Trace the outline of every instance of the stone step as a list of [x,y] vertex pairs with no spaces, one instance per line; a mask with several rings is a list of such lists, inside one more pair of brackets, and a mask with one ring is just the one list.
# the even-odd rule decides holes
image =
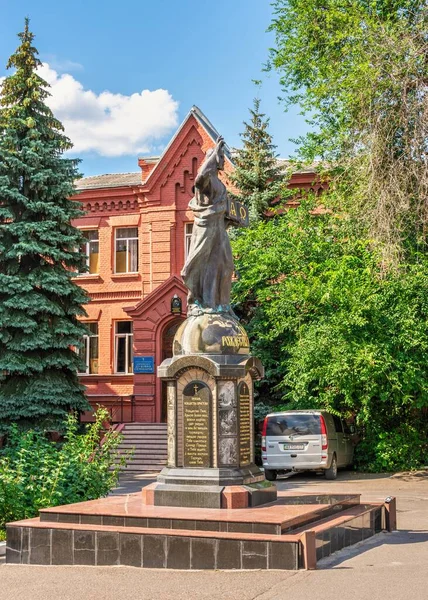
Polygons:
[[122,431],[123,439],[118,448],[119,454],[132,453],[132,458],[128,459],[123,471],[136,473],[140,472],[153,471],[157,472],[165,466],[167,461],[167,425],[163,423],[129,423],[124,425]]
[[18,564],[61,565],[119,565],[139,567],[195,570],[240,569],[261,569],[294,570],[299,568],[300,541],[298,536],[276,536],[235,533],[154,528],[111,526],[87,524],[42,522],[37,518],[15,523],[7,528],[6,562]]
[[[309,522],[314,511],[306,505],[298,509],[301,515],[301,527],[287,534],[281,533],[285,522],[279,522],[285,506],[277,503],[261,507],[256,511],[245,509],[225,512],[220,509],[175,509],[171,507],[143,507],[140,494],[132,494],[126,497],[116,496],[75,505],[41,510],[41,517],[7,525],[7,563],[58,564],[127,565],[155,568],[194,569],[280,569],[316,568],[316,561],[344,548],[363,541],[395,523],[395,499],[393,515],[384,503],[366,503],[352,507],[314,522]],[[289,516],[295,520],[296,510],[288,509]]]
[[147,436],[143,435],[139,436],[131,435],[125,435],[120,443],[126,443],[135,442],[140,444],[143,443],[156,443],[167,444],[167,436]]
[[145,431],[166,431],[167,429],[167,424],[139,424],[127,423],[126,425],[125,423],[123,430],[132,431],[130,430]]
[[142,453],[150,455],[167,455],[167,449],[165,445],[161,445],[154,447],[149,447],[145,445],[130,445],[128,446],[121,446],[117,449],[120,451],[127,452],[132,449],[134,455],[142,452]]
[[131,450],[135,451],[140,450],[145,450],[149,452],[155,453],[162,452],[166,452],[167,448],[165,444],[160,444],[156,445],[152,444],[148,445],[144,445],[132,443],[128,444],[117,447],[120,450],[126,451]]
[[[135,460],[130,459],[126,461],[125,466],[127,467],[131,467],[135,469],[141,467],[153,466],[156,465],[156,468],[159,470],[164,467],[166,463],[166,459],[158,459],[154,458],[148,459],[138,458]],[[114,464],[119,464],[121,459],[117,459]]]

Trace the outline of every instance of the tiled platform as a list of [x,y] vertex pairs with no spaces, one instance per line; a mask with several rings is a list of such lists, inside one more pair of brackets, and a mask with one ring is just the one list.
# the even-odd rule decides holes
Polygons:
[[39,518],[9,524],[7,530],[7,562],[30,564],[53,564],[125,565],[156,568],[195,569],[284,569],[315,568],[317,559],[371,536],[394,523],[391,517],[393,507],[378,503],[360,504],[358,494],[300,494],[280,493],[277,502],[256,508],[231,510],[144,506],[139,493],[113,497],[43,510]]
[[162,507],[143,504],[139,493],[123,496],[109,497],[93,501],[40,510],[41,521],[105,525],[174,529],[181,529],[277,534],[289,532],[303,524],[308,524],[352,506],[358,505],[360,501],[359,495],[351,494],[325,495],[302,495],[298,496],[279,492],[277,502],[253,508],[228,510],[224,509],[205,509],[178,507]]

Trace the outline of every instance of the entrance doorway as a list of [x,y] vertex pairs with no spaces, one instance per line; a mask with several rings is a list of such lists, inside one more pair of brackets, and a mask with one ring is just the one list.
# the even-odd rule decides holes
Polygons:
[[[168,324],[165,328],[162,335],[162,361],[173,356],[173,340],[176,332],[184,319],[178,317],[177,319]],[[167,386],[166,382],[162,382],[162,399],[161,422],[167,422]]]

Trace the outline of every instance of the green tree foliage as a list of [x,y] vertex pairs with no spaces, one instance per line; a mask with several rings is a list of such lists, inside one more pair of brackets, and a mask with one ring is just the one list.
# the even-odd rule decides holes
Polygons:
[[81,304],[87,302],[86,293],[70,280],[77,270],[85,270],[84,257],[77,250],[81,242],[80,232],[70,224],[72,219],[82,214],[79,202],[68,200],[75,192],[73,183],[77,176],[77,161],[63,158],[62,154],[73,146],[63,133],[63,128],[45,103],[48,85],[36,72],[40,64],[27,21],[24,32],[18,35],[22,43],[9,60],[7,67],[15,70],[2,84],[0,99],[0,418],[3,423],[18,421],[39,422],[50,419],[62,419],[69,409],[82,410],[89,408],[76,374],[81,362],[72,348],[78,345],[86,329],[76,318],[86,313]]
[[119,472],[126,460],[126,456],[119,456],[118,449],[122,436],[112,429],[104,429],[109,416],[105,409],[98,409],[95,422],[87,426],[86,432],[82,434],[78,432],[79,423],[75,415],[69,414],[66,421],[64,442],[58,443],[49,441],[41,430],[20,430],[14,424],[9,431],[6,446],[0,453],[0,532],[7,522],[37,516],[39,510],[43,508],[95,499],[106,495],[117,484]]
[[427,52],[428,5],[424,0],[274,0],[274,15],[271,29],[276,37],[275,48],[271,51],[270,66],[279,72],[288,103],[299,103],[313,127],[312,132],[300,140],[300,156],[305,162],[320,157],[330,164],[328,174],[334,176],[331,185],[336,194],[330,198],[362,220],[373,238],[382,242],[384,262],[395,265],[405,256],[410,244],[426,250],[428,217],[428,73]]
[[[266,380],[259,389],[259,402],[290,408],[324,408],[332,412],[357,417],[357,422],[364,432],[364,442],[360,447],[360,466],[375,470],[414,467],[427,459],[428,401],[428,258],[420,254],[417,261],[384,274],[379,256],[368,239],[358,237],[353,219],[338,213],[314,216],[311,211],[315,204],[308,200],[301,207],[244,232],[233,243],[240,277],[232,289],[238,312],[249,316],[248,330],[252,340],[252,349],[266,367]],[[400,452],[391,452],[395,444],[399,444]]]
[[241,136],[243,147],[235,152],[234,159],[235,168],[228,178],[237,190],[234,195],[237,199],[249,208],[250,219],[252,223],[264,218],[266,212],[275,200],[282,196],[285,188],[284,182],[286,173],[278,165],[276,147],[268,130],[269,120],[260,110],[260,99],[254,98],[254,107],[250,110],[251,118],[250,123],[244,123],[245,129]]

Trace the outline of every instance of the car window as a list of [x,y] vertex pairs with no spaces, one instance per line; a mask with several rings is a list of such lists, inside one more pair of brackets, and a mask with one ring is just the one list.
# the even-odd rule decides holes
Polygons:
[[333,415],[334,424],[335,426],[335,430],[337,433],[341,433],[343,432],[342,427],[342,423],[340,418],[336,416]]
[[347,434],[351,434],[351,431],[349,425],[344,421],[342,421],[343,429],[344,433]]
[[272,436],[303,435],[317,435],[321,434],[320,419],[319,415],[303,414],[288,414],[273,416],[268,418],[266,436]]

